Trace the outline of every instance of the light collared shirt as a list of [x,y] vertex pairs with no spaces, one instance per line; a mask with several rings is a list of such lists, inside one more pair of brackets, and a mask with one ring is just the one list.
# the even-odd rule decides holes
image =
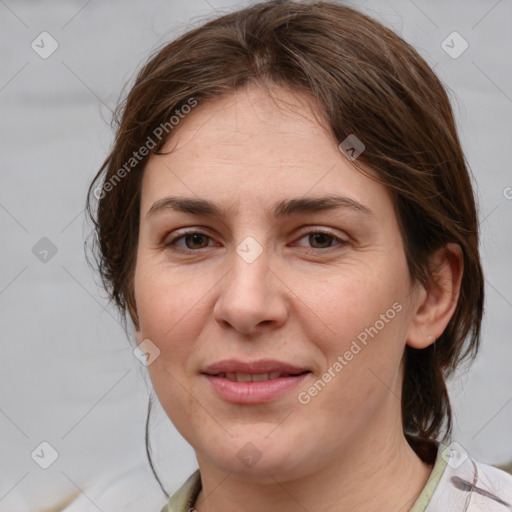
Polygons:
[[[437,443],[437,453],[433,469],[427,483],[408,512],[512,512],[512,475],[493,466],[474,461],[456,442],[449,446]],[[199,469],[196,470],[169,500],[160,512],[194,512],[194,504],[202,487]]]

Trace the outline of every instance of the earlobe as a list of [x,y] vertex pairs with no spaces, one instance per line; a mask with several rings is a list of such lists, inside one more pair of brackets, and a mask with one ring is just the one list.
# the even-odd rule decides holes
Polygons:
[[454,243],[448,243],[434,253],[430,261],[431,279],[428,289],[422,288],[407,338],[407,345],[419,349],[425,348],[435,342],[445,329],[453,315],[457,306],[463,272],[463,255],[460,246]]

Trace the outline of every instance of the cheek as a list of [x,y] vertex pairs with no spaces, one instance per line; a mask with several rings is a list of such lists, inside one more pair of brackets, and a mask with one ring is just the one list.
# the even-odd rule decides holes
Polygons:
[[201,420],[194,417],[200,415],[194,397],[194,390],[189,388],[192,369],[190,364],[200,332],[201,326],[198,316],[201,310],[201,304],[197,299],[202,295],[199,291],[174,275],[171,280],[170,273],[163,271],[156,266],[149,266],[140,265],[137,269],[135,277],[135,293],[142,338],[151,340],[159,349],[159,355],[147,368],[154,390],[167,415],[178,430],[189,443],[190,425]]
[[[311,283],[301,291],[304,301],[310,308],[314,315],[305,307],[303,313],[315,320],[303,323],[307,339],[314,340],[325,364],[323,370],[335,375],[327,386],[333,391],[325,393],[325,399],[333,402],[355,410],[360,406],[360,400],[374,401],[379,394],[390,392],[386,386],[393,386],[404,348],[404,334],[408,321],[407,310],[405,302],[408,283],[406,269],[396,260],[394,266],[391,261],[365,269],[363,273],[339,274],[318,286],[311,292]],[[345,397],[340,403],[340,396]],[[336,360],[338,365],[334,368]]]
[[201,404],[201,397],[189,384],[187,377],[182,373],[178,359],[170,356],[172,349],[166,353],[162,352],[161,356],[148,367],[149,374],[155,394],[167,416],[177,430],[192,446],[196,446],[204,439],[206,443],[213,433],[204,430],[197,439],[197,432],[201,430],[200,426],[206,422],[204,408]]
[[192,283],[175,269],[167,268],[162,263],[153,262],[149,257],[139,259],[135,274],[135,297],[142,330],[147,337],[153,337],[163,343],[168,339],[174,339],[184,324],[190,327],[195,307],[200,306],[199,300],[201,293],[197,286],[199,282]]
[[[391,320],[385,323],[386,331],[390,331],[389,326],[399,317],[392,305],[397,302],[401,304],[403,300],[405,282],[401,272],[388,268],[375,264],[372,269],[365,267],[363,271],[355,272],[341,270],[338,274],[333,272],[328,280],[318,280],[314,282],[310,279],[299,281],[295,280],[294,291],[304,305],[304,312],[310,309],[309,317],[316,320],[309,325],[314,325],[324,330],[327,336],[322,338],[311,337],[310,339],[330,339],[329,344],[337,349],[342,349],[347,340],[355,339],[357,335],[379,321],[378,327],[381,327],[380,316],[390,310],[388,315],[383,320]],[[308,327],[306,322],[303,327]]]
[[181,397],[181,390],[190,372],[190,359],[194,352],[195,343],[199,336],[201,327],[198,314],[201,310],[201,304],[198,300],[198,291],[181,279],[170,279],[169,274],[154,266],[141,264],[137,269],[135,276],[135,295],[141,330],[140,336],[153,342],[160,352],[158,357],[148,368],[157,395],[166,402],[177,400],[182,403],[186,396]]

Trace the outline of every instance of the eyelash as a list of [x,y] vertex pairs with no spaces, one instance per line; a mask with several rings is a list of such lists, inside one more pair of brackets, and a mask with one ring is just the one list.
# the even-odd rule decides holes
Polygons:
[[[189,230],[184,232],[183,232],[178,236],[174,238],[169,242],[163,245],[168,249],[186,254],[193,252],[198,252],[202,249],[185,249],[177,246],[175,242],[189,235],[199,234],[210,239],[210,236],[198,230]],[[334,241],[338,241],[338,246],[343,247],[349,244],[349,242],[334,234],[332,231],[323,229],[315,229],[300,233],[302,235],[297,239],[299,240],[310,234],[324,234],[332,237]],[[321,249],[319,248],[310,248],[310,251],[316,252],[321,251],[326,252],[336,247],[336,245]],[[209,247],[205,247],[204,249]]]

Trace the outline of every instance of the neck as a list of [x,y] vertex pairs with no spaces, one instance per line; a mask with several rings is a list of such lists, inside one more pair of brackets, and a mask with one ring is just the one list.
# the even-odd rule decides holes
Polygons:
[[354,440],[342,455],[338,454],[319,471],[295,480],[280,481],[272,476],[267,483],[256,483],[232,473],[226,475],[204,461],[198,458],[203,487],[194,506],[196,512],[233,512],[243,510],[247,512],[259,511],[300,512],[307,510],[322,512],[337,510],[357,510],[361,512],[393,512],[410,510],[429,478],[432,467],[422,462],[409,445],[400,430],[400,435],[392,435],[387,438],[381,436],[368,439]]

